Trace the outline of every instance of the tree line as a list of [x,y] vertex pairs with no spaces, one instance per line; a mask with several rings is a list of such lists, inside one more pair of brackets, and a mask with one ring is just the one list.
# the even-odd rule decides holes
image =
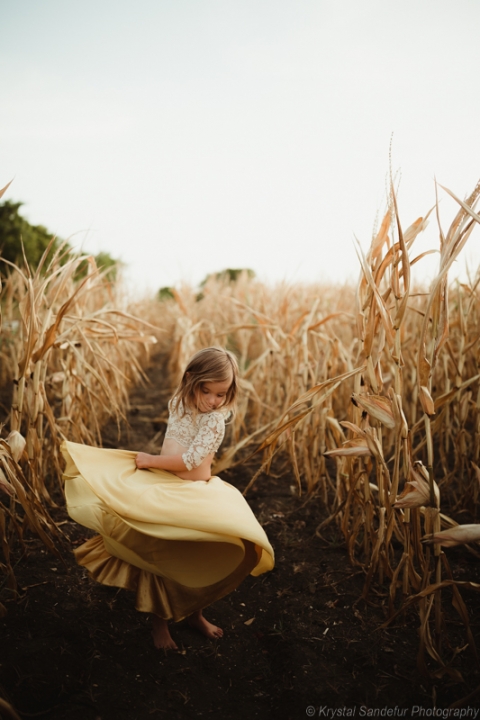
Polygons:
[[[0,272],[6,272],[7,264],[1,261],[5,260],[18,265],[22,265],[24,255],[31,269],[36,270],[41,258],[51,242],[52,243],[47,260],[48,261],[63,243],[65,251],[72,249],[70,244],[55,236],[42,225],[32,225],[23,217],[20,211],[23,203],[19,202],[6,201],[0,204]],[[114,279],[119,262],[106,252],[100,252],[95,257],[97,266],[107,270],[109,276]]]

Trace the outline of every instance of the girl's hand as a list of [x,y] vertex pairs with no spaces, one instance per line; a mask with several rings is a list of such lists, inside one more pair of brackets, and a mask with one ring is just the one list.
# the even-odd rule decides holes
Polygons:
[[152,460],[153,462],[156,456],[141,452],[136,455],[135,461],[137,468],[142,469],[149,468],[153,467]]

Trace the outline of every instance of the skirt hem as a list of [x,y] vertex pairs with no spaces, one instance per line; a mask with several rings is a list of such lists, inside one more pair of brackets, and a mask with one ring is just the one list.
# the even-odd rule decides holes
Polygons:
[[245,549],[244,559],[232,573],[222,580],[210,586],[199,588],[188,587],[172,580],[139,568],[110,554],[106,549],[102,535],[97,535],[90,539],[74,551],[78,564],[86,568],[91,578],[103,585],[122,588],[135,593],[135,606],[138,611],[152,613],[163,619],[178,622],[203,609],[233,591],[251,571],[258,562],[259,551],[252,542],[244,541]]

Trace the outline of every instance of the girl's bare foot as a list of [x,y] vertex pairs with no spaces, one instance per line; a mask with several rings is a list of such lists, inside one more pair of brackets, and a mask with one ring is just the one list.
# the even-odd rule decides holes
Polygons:
[[208,638],[217,639],[223,637],[223,630],[220,628],[207,621],[204,617],[201,610],[188,617],[187,621],[190,626],[196,629]]
[[168,624],[166,620],[155,615],[153,615],[153,628],[152,633],[154,644],[157,649],[167,649],[178,650],[178,648],[171,636],[168,628]]

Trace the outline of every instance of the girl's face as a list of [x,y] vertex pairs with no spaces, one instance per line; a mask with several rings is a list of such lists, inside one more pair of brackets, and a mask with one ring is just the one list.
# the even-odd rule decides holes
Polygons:
[[221,382],[210,382],[202,383],[199,390],[197,390],[196,403],[199,411],[203,413],[210,412],[222,406],[225,402],[227,392],[233,380],[229,379]]

